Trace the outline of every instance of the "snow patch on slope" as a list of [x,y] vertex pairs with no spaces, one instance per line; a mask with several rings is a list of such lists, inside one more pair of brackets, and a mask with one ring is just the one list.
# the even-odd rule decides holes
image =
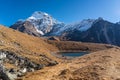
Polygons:
[[33,13],[32,16],[27,19],[28,20],[35,19],[38,20],[36,19],[41,19],[45,17],[46,16],[50,16],[48,14],[44,12],[37,11]]
[[44,35],[44,33],[40,30],[39,30],[35,27],[36,30],[39,34]]
[[80,25],[79,30],[81,31],[85,31],[89,29],[89,27],[90,29],[92,25],[95,20],[93,20],[87,19],[89,20],[84,20],[81,22],[80,23],[79,27]]
[[77,30],[81,31],[85,31],[92,27],[92,23],[93,24],[95,20],[93,19],[88,19],[84,20],[80,22],[72,24],[69,24],[62,27],[55,33],[59,35],[62,34],[64,32],[68,31]]

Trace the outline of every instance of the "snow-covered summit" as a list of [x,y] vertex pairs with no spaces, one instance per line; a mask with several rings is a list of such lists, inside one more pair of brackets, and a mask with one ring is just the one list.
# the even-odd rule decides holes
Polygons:
[[44,12],[38,11],[35,12],[31,15],[33,16],[31,16],[26,20],[37,19],[35,20],[40,19],[47,17],[51,17],[51,16]]
[[55,24],[57,24],[57,20],[56,20],[53,18],[51,18],[53,17],[48,14],[44,12],[37,11],[33,13],[31,17],[30,15],[29,19],[28,17],[26,21],[28,21],[32,23],[35,27],[36,29],[36,31],[40,32],[41,35],[43,35],[49,32],[50,32],[53,27],[51,27]]

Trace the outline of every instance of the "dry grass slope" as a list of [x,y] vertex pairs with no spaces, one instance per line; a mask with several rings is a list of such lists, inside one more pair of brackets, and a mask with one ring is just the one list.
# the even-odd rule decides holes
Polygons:
[[0,27],[0,50],[9,51],[13,52],[17,54],[28,58],[33,61],[37,63],[41,63],[40,58],[39,54],[40,56],[40,54],[45,55],[50,58],[54,60],[56,58],[48,53],[50,53],[50,52],[54,51],[58,51],[57,47],[54,47],[54,46],[47,43],[43,40],[43,39],[31,36],[28,35],[17,31],[12,29],[1,26]]
[[[33,72],[27,73],[28,74],[20,79],[22,80],[119,80],[120,78],[120,55],[119,57],[120,50],[118,47],[104,44],[86,43],[79,42],[63,41],[58,41],[48,40],[43,38],[39,38],[31,36],[28,35],[9,28],[3,27],[5,26],[0,26],[0,50],[5,51],[13,52],[15,54],[25,57],[34,62],[40,64],[46,64],[50,63],[50,60],[57,61],[59,64],[55,66],[47,67],[44,68],[44,69]],[[89,51],[93,53],[86,55],[85,55],[81,57],[73,59],[74,60],[65,60],[59,59],[49,53],[53,52],[57,52],[59,51]],[[9,63],[5,63],[6,67],[9,68],[18,68],[14,65]],[[46,59],[43,57],[42,56],[49,58],[50,59]]]
[[46,42],[55,46],[61,51],[86,51],[93,52],[101,50],[103,50],[115,47],[115,46],[110,45],[106,44],[102,44],[92,43],[84,43],[80,42],[68,41],[58,41],[46,40]]
[[77,58],[73,60],[68,61],[64,61],[64,63],[60,63],[59,65],[51,67],[44,68],[43,70],[37,71],[33,73],[29,73],[22,79],[25,80],[120,80],[120,55],[119,57],[120,53],[120,47],[119,49],[113,48],[111,49],[106,50],[90,53],[92,54],[85,55],[81,57]]

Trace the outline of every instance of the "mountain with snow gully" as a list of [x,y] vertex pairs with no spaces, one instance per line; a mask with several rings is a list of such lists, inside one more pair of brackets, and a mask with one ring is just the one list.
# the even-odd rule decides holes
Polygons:
[[14,24],[9,27],[17,30],[28,34],[31,35],[39,37],[44,36],[56,36],[60,38],[60,40],[64,40],[77,41],[88,42],[103,43],[116,45],[120,46],[120,37],[119,39],[120,33],[120,22],[116,23],[114,23],[107,21],[100,17],[101,18],[95,19],[85,19],[79,22],[78,22],[71,24],[66,24],[55,19],[50,15],[44,12],[37,11],[33,13],[32,16],[31,16],[24,20],[20,20],[18,21]]

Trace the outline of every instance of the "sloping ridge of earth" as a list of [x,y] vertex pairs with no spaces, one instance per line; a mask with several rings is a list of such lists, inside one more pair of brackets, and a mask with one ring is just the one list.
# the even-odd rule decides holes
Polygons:
[[[86,50],[91,52],[95,52],[103,50],[109,50],[112,48],[118,48],[118,47],[110,45],[103,44],[87,43],[78,42],[66,41],[61,41],[47,40],[47,39],[30,36],[26,34],[22,33],[12,29],[4,27],[5,26],[0,26],[0,57],[2,61],[0,61],[1,62],[0,69],[5,75],[0,76],[3,80],[7,80],[2,78],[3,77],[7,75],[10,80],[14,80],[19,77],[20,79],[27,80],[38,80],[40,76],[45,78],[41,80],[46,80],[47,77],[46,77],[39,75],[38,79],[35,79],[38,77],[31,77],[33,76],[37,76],[36,74],[37,70],[39,73],[39,69],[40,71],[44,71],[47,68],[51,68],[52,71],[52,66],[56,67],[60,65],[61,67],[64,64],[70,65],[68,67],[72,66],[72,64],[75,64],[76,58],[74,62],[74,60],[67,61],[66,59],[65,61],[62,59],[54,57],[56,56],[51,55],[52,52],[67,51],[86,51]],[[62,79],[58,76],[57,75],[55,80],[59,79],[62,80],[66,80],[66,78],[64,79]],[[31,76],[27,77],[25,77],[29,75],[27,74],[32,74],[30,73],[36,73]],[[60,67],[64,70],[66,68]],[[41,74],[43,75],[48,74],[46,73]],[[89,55],[93,55],[92,53]],[[49,79],[47,80],[51,80],[53,79]],[[53,74],[52,74],[50,75],[55,75]],[[78,74],[80,73],[79,71]],[[72,79],[75,80],[74,78]],[[49,72],[47,73],[49,74]],[[47,76],[49,77],[49,75]],[[76,76],[72,76],[74,77]],[[54,78],[53,76],[52,78]],[[91,59],[92,61],[92,58]],[[78,60],[79,62],[79,59]],[[58,70],[59,72],[59,69]],[[64,71],[63,72],[64,74]],[[30,79],[27,79],[28,78]]]

